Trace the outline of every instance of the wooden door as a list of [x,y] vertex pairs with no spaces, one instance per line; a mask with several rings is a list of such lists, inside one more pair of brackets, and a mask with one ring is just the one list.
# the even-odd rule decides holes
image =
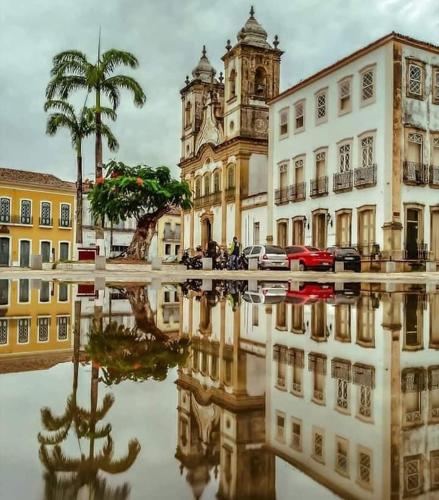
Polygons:
[[10,242],[9,238],[4,237],[0,237],[0,266],[9,266],[10,254]]
[[30,265],[30,241],[26,240],[22,240],[20,243],[20,267],[29,267]]

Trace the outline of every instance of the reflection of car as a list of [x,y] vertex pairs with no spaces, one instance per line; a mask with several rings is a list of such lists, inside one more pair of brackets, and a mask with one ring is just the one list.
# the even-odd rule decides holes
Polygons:
[[295,291],[292,285],[286,294],[286,302],[297,305],[302,305],[315,303],[319,301],[326,301],[332,299],[334,296],[334,284],[305,283],[300,285]]
[[278,246],[266,245],[256,245],[251,247],[247,247],[242,251],[248,261],[257,260],[257,267],[260,269],[288,269],[288,262],[286,253],[284,249]]
[[334,259],[333,255],[326,251],[310,246],[302,246],[297,245],[286,247],[286,252],[288,257],[288,261],[297,260],[299,261],[299,270],[313,269],[318,270],[318,269],[329,270],[333,268],[334,263]]
[[344,270],[351,270],[357,272],[361,272],[361,256],[357,249],[353,247],[330,247],[326,250],[333,255],[335,261],[339,261],[344,263]]
[[358,301],[361,291],[361,283],[344,283],[342,289],[336,289],[334,295],[330,300],[329,298],[327,302],[335,305],[340,304],[354,304]]
[[243,300],[249,303],[258,304],[274,304],[284,302],[286,293],[287,293],[286,289],[277,288],[275,289],[261,289],[258,291],[246,291],[243,295]]

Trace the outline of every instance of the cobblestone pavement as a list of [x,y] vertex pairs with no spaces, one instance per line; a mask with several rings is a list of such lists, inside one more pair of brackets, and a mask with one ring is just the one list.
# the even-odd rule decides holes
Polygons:
[[270,281],[321,282],[382,282],[405,283],[421,283],[439,284],[439,272],[381,273],[357,273],[349,272],[335,273],[331,272],[295,271],[228,271],[186,270],[185,266],[171,265],[163,266],[161,270],[151,270],[151,265],[125,264],[108,264],[105,270],[97,272],[92,264],[73,264],[67,269],[59,269],[43,271],[39,271],[17,268],[0,268],[0,278],[16,279],[21,278],[41,279],[48,280],[53,279],[58,280],[87,282],[92,281],[97,277],[105,277],[107,281],[120,282],[148,282],[155,279],[170,282],[179,282],[188,279],[224,279]]

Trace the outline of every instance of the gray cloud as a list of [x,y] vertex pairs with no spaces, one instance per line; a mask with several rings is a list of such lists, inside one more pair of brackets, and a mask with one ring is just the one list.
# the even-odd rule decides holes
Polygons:
[[[202,45],[207,44],[209,58],[217,70],[221,70],[221,58],[227,38],[236,41],[236,34],[247,19],[250,2],[231,0],[109,0],[102,2],[95,0],[24,0],[1,0],[0,17],[0,165],[31,170],[52,172],[70,180],[74,178],[74,158],[67,134],[62,133],[56,138],[45,137],[44,90],[48,80],[52,56],[61,50],[75,48],[86,52],[91,59],[96,52],[98,26],[102,27],[104,49],[115,47],[132,51],[140,59],[140,68],[132,73],[145,89],[148,100],[143,109],[135,108],[128,95],[124,95],[117,123],[112,126],[122,146],[116,155],[105,152],[106,160],[114,156],[126,162],[145,162],[153,165],[165,164],[174,168],[179,159],[180,113],[179,89],[183,86],[184,78],[197,63]],[[269,33],[270,41],[277,32],[284,52],[281,73],[282,89],[392,30],[438,44],[439,3],[435,0],[332,0],[325,2],[318,0],[255,0],[256,17]],[[93,140],[89,139],[85,149],[85,174],[93,173]]]

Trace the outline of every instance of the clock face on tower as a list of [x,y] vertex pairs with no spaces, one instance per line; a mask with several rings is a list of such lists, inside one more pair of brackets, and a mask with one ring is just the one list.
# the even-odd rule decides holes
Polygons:
[[257,118],[255,121],[255,127],[256,131],[262,133],[267,131],[267,123],[265,119],[263,118]]

